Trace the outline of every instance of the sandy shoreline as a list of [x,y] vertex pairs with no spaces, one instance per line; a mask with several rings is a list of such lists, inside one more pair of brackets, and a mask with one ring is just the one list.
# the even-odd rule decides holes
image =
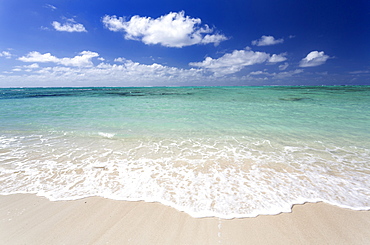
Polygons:
[[65,201],[51,202],[44,198],[28,194],[0,195],[0,240],[2,244],[370,244],[370,211],[356,211],[340,208],[322,203],[295,205],[292,213],[287,213],[271,216],[259,216],[255,218],[250,218],[227,220],[215,218],[194,218],[184,213],[158,203],[116,201],[95,197],[72,201]]

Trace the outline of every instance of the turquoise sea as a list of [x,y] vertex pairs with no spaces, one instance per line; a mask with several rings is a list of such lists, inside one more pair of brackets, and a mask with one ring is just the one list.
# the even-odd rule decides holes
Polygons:
[[214,216],[224,218],[242,217],[289,212],[294,204],[320,201],[357,210],[369,210],[370,204],[370,86],[294,87],[172,87],[132,88],[16,88],[0,89],[0,194],[23,193],[35,193],[53,200],[72,200],[90,196],[97,196],[120,200],[143,200],[149,202],[159,202],[186,212],[195,217]]

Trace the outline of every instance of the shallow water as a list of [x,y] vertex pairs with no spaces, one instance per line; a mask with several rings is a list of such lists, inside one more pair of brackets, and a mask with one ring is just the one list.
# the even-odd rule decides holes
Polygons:
[[259,214],[272,214],[290,211],[292,204],[320,201],[354,209],[370,209],[370,129],[370,86],[339,87],[190,87],[168,88],[60,88],[0,89],[0,185],[2,194],[19,193],[36,193],[52,200],[71,200],[88,196],[100,196],[113,199],[157,201],[186,212],[196,217],[215,216],[226,218],[255,216]]

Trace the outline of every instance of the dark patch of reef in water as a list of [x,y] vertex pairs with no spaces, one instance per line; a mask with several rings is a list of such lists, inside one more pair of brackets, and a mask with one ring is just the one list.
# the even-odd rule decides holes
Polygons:
[[279,100],[286,101],[296,101],[309,100],[313,100],[309,98],[292,97],[290,98],[279,98]]
[[2,89],[0,92],[0,99],[11,99],[34,98],[56,97],[69,96],[89,96],[93,97],[108,96],[136,97],[143,96],[185,96],[194,94],[187,92],[163,91],[163,89],[145,89],[141,90],[129,88],[97,88],[85,89],[63,88],[56,88],[52,89],[42,88],[27,88],[25,89]]

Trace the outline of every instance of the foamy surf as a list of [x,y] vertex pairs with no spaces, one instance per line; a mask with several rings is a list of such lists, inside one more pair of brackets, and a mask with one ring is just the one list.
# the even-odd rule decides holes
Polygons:
[[98,136],[99,135],[106,138],[111,139],[116,135],[114,133],[110,133],[98,132]]
[[[247,138],[223,138],[215,140],[193,139],[153,141],[118,140],[106,139],[94,140],[94,144],[86,144],[85,140],[65,139],[61,144],[53,138],[42,140],[38,137],[30,136],[30,138],[5,140],[7,145],[2,148],[1,160],[9,164],[2,165],[1,172],[2,193],[36,193],[52,200],[72,200],[90,196],[98,196],[119,200],[142,200],[150,202],[159,202],[190,214],[195,217],[217,216],[222,218],[253,217],[262,214],[273,214],[290,211],[292,205],[320,201],[361,210],[369,208],[369,192],[368,167],[365,166],[368,161],[368,151],[364,148],[365,157],[348,149],[336,149],[341,156],[341,163],[337,161],[338,155],[332,156],[331,147],[320,144],[316,146],[290,147],[283,147],[270,142]],[[13,144],[18,149],[14,152]]]

